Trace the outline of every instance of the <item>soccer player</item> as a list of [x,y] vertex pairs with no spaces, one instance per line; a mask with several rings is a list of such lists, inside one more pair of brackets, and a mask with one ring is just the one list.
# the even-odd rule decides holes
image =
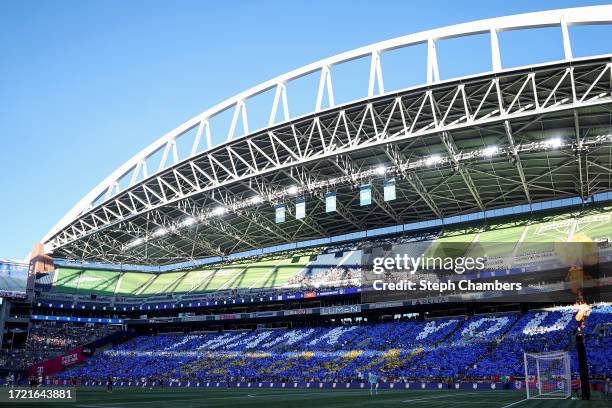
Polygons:
[[370,395],[377,395],[377,375],[371,372],[368,375],[368,377],[370,385]]
[[107,392],[112,393],[113,391],[113,379],[110,375],[108,378],[107,387]]
[[14,376],[13,372],[10,372],[6,379],[6,384],[7,386],[12,388],[14,384]]

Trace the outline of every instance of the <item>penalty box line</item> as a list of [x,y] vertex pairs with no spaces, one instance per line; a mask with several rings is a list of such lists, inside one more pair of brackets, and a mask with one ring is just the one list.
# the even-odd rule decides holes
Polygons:
[[465,395],[482,394],[482,392],[474,392],[466,393],[458,392],[460,393],[455,393],[448,395],[439,395],[435,396],[418,398],[401,401],[405,403],[410,402],[412,402],[423,401],[442,398],[450,398]]
[[517,405],[523,402],[528,401],[528,400],[529,399],[525,398],[520,400],[509,404],[502,407],[500,408],[508,408],[512,406]]

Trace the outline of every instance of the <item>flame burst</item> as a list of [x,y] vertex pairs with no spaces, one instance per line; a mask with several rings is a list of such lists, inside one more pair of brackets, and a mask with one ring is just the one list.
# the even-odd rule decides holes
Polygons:
[[555,243],[555,251],[560,261],[568,265],[569,267],[565,280],[570,282],[570,289],[577,297],[578,303],[582,303],[583,286],[583,282],[592,278],[584,269],[585,266],[592,266],[597,264],[599,260],[598,253],[598,244],[586,235],[581,233],[576,233],[569,242]]

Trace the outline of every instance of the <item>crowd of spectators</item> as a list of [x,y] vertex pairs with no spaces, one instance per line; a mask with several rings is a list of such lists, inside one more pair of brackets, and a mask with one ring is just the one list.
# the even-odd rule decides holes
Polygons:
[[342,287],[354,286],[359,284],[361,276],[361,269],[358,267],[343,267],[331,266],[329,268],[314,274],[299,273],[290,278],[287,285],[296,286],[302,288]]
[[[253,331],[202,332],[187,334],[165,334],[139,337],[97,355],[86,364],[61,374],[65,377],[77,376],[92,379],[102,379],[112,376],[131,381],[147,377],[201,381],[336,381],[355,380],[369,371],[389,380],[456,380],[483,379],[505,376],[520,377],[523,373],[523,352],[570,351],[573,373],[578,372],[573,340],[578,327],[575,308],[567,307],[557,309],[465,317],[452,317],[421,321],[416,320],[369,324],[283,329],[262,329]],[[592,375],[608,376],[612,374],[612,363],[609,358],[612,310],[609,306],[595,306],[586,321],[589,335],[588,346],[590,366]]]
[[78,346],[86,344],[94,340],[108,335],[117,330],[116,326],[86,324],[84,325],[77,325],[69,323],[51,322],[41,322],[37,323],[33,323],[29,330],[26,342],[22,347],[16,347],[6,350],[0,350],[0,367],[12,369],[24,369],[32,365],[65,353]]

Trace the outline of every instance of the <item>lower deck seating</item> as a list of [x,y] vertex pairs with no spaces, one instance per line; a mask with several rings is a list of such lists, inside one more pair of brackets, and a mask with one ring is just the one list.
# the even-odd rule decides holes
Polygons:
[[[195,380],[281,381],[355,379],[367,372],[375,372],[382,377],[426,380],[451,378],[460,379],[499,376],[521,376],[523,372],[523,351],[534,352],[568,350],[572,357],[572,372],[578,371],[572,338],[578,329],[575,307],[563,307],[549,310],[534,310],[523,314],[515,313],[454,317],[422,321],[413,320],[371,324],[247,331],[207,332],[142,336],[97,355],[86,364],[61,373],[61,377],[80,376],[84,378],[103,379],[110,375],[127,380],[135,380],[144,377]],[[608,305],[593,306],[584,329],[588,334],[588,346],[591,374],[609,376],[612,372],[612,361],[609,357],[612,330],[605,329],[612,320],[612,308]]]

